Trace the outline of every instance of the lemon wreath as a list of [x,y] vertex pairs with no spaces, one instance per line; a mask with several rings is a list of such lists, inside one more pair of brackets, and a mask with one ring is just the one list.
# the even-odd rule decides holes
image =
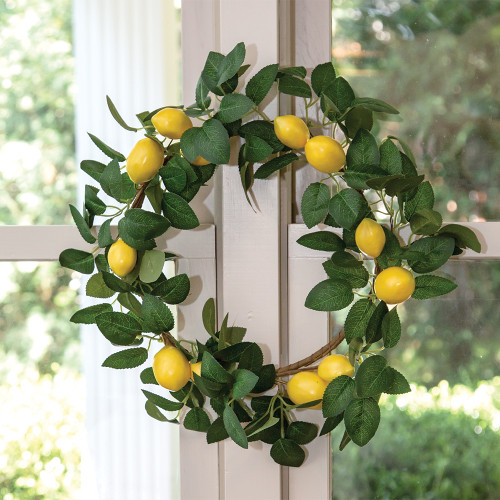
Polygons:
[[[146,412],[155,419],[180,424],[191,430],[205,432],[208,444],[229,438],[245,449],[249,442],[259,440],[271,445],[270,455],[279,465],[300,466],[306,457],[302,445],[344,423],[346,429],[339,448],[351,441],[362,447],[373,437],[380,423],[379,399],[382,393],[401,394],[411,390],[405,377],[389,365],[380,352],[397,345],[402,331],[396,305],[412,297],[419,300],[446,294],[457,287],[453,281],[432,273],[465,248],[480,252],[479,240],[471,230],[456,224],[443,225],[441,216],[434,208],[433,186],[418,173],[413,155],[404,141],[391,135],[378,143],[371,131],[374,113],[396,114],[397,110],[381,100],[356,96],[348,82],[337,74],[330,61],[313,68],[308,84],[305,67],[279,67],[278,63],[261,68],[239,93],[239,80],[246,71],[244,43],[239,43],[226,55],[210,51],[196,88],[195,103],[189,106],[166,107],[137,114],[141,127],[127,126],[108,97],[108,106],[115,120],[127,130],[144,133],[127,158],[89,133],[91,139],[110,160],[108,164],[86,159],[80,167],[101,186],[86,185],[83,211],[69,207],[83,240],[97,246],[90,252],[69,248],[60,254],[61,265],[91,276],[86,286],[86,295],[106,300],[76,312],[70,320],[75,323],[95,324],[108,341],[121,349],[104,360],[103,366],[118,369],[133,368],[148,362],[151,345],[163,344],[140,375],[142,383],[163,387],[155,392],[144,390]],[[173,338],[174,318],[168,305],[183,303],[190,291],[190,280],[184,273],[168,278],[163,273],[164,262],[176,256],[156,249],[155,240],[171,227],[189,231],[200,224],[189,203],[215,172],[217,165],[229,163],[231,136],[241,138],[238,160],[241,181],[246,198],[255,179],[262,181],[304,157],[310,165],[325,174],[325,179],[308,185],[301,200],[301,214],[308,229],[322,223],[342,230],[342,237],[327,231],[310,232],[297,240],[300,245],[333,254],[323,265],[327,277],[309,292],[304,306],[319,311],[335,311],[350,307],[343,330],[324,347],[300,361],[284,367],[264,363],[262,350],[256,343],[244,340],[246,328],[229,326],[227,314],[218,326],[214,299],[208,300],[202,311],[207,336],[194,342]],[[259,106],[274,86],[279,92],[305,99],[305,120],[291,114],[270,120]],[[325,420],[321,430],[314,423],[298,420],[298,408],[320,409]],[[322,117],[319,123],[309,120],[309,109],[319,104]],[[109,206],[99,196],[100,189],[121,206]],[[95,216],[105,217],[96,236],[92,230]],[[346,339],[347,355],[331,354]],[[119,238],[114,239],[109,226],[117,218]],[[203,124],[194,128],[191,118],[198,118]],[[153,209],[141,208],[146,197]],[[409,225],[405,239],[400,231]]]

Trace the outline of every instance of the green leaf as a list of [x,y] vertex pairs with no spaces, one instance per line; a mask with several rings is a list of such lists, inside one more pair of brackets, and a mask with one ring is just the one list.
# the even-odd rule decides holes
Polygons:
[[118,227],[119,235],[126,241],[127,236],[134,240],[139,240],[143,241],[161,236],[170,226],[169,221],[162,216],[139,208],[128,209],[123,218],[119,222]]
[[290,439],[285,438],[281,438],[272,445],[270,453],[275,462],[281,465],[292,467],[300,467],[305,459],[305,452],[297,443]]
[[119,303],[124,307],[135,314],[140,318],[142,314],[142,308],[141,304],[135,297],[132,293],[120,293],[117,298]]
[[223,123],[230,123],[240,119],[254,106],[253,101],[247,96],[239,94],[228,94],[223,97],[221,101],[219,111],[218,109],[217,118]]
[[402,174],[402,164],[401,155],[399,149],[390,139],[386,139],[380,146],[380,167],[384,170],[389,174],[394,175]]
[[330,417],[334,417],[344,412],[344,411],[353,398],[355,390],[355,383],[353,379],[346,375],[341,375],[330,382],[325,390],[323,397],[322,411],[325,418]]
[[106,219],[101,226],[99,230],[98,237],[98,243],[100,248],[105,248],[113,243],[113,239],[110,228],[111,223],[111,219]]
[[357,106],[348,112],[345,118],[345,126],[347,129],[347,134],[350,138],[354,138],[360,129],[371,130],[373,126],[373,112],[361,106]]
[[206,330],[210,335],[214,336],[216,332],[216,317],[215,302],[213,298],[209,298],[205,303],[203,307],[202,316],[203,324]]
[[381,327],[383,319],[388,312],[388,308],[385,302],[380,301],[377,305],[367,325],[365,338],[367,343],[372,343],[376,342],[382,338],[382,331]]
[[259,378],[257,383],[253,389],[253,393],[259,393],[264,392],[270,389],[274,386],[276,377],[276,369],[274,364],[266,364],[268,365],[263,365],[259,375]]
[[407,176],[403,178],[398,178],[391,180],[386,184],[385,189],[388,196],[394,197],[418,187],[422,182],[425,176],[424,175],[412,176]]
[[349,311],[344,324],[344,332],[346,340],[348,344],[353,340],[357,338],[362,338],[364,337],[371,317],[374,312],[376,307],[374,303],[367,299],[361,299],[355,303]]
[[91,297],[102,298],[108,298],[113,296],[116,292],[108,287],[103,280],[103,276],[102,271],[92,276],[87,283],[86,288],[86,295]]
[[418,186],[416,194],[409,200],[404,203],[404,214],[406,219],[410,220],[417,211],[424,209],[433,209],[435,199],[433,189],[431,185],[427,180]]
[[87,307],[80,310],[73,314],[70,319],[71,322],[79,324],[92,324],[96,322],[96,318],[99,314],[112,311],[112,306],[108,303],[104,303]]
[[356,379],[355,377],[357,395],[361,398],[375,396],[385,391],[392,381],[392,378],[386,369],[387,365],[387,360],[383,357],[379,355],[374,355],[366,359],[360,366],[356,373]]
[[98,189],[89,185],[85,185],[85,206],[90,214],[100,215],[104,213],[107,209],[106,205],[97,195]]
[[341,251],[345,248],[345,244],[339,236],[329,231],[319,231],[307,234],[300,237],[297,241],[302,246],[316,250],[323,251],[330,251],[332,252]]
[[384,392],[388,394],[402,394],[407,393],[411,391],[411,389],[405,377],[399,372],[393,368],[388,366],[387,369],[392,378],[392,381],[390,385]]
[[298,156],[294,153],[288,153],[284,155],[276,157],[265,163],[256,171],[254,177],[258,179],[263,179],[267,178],[275,172],[287,166],[297,160]]
[[234,345],[231,345],[215,352],[213,355],[217,360],[231,363],[240,361],[239,360],[244,350],[252,343],[248,342],[241,342]]
[[180,142],[180,148],[184,157],[190,162],[194,162],[198,155],[198,150],[196,142],[201,132],[201,128],[197,127],[192,127],[184,132],[181,137]]
[[241,425],[234,411],[230,406],[226,406],[223,413],[223,420],[225,428],[228,434],[235,443],[241,447],[247,449],[248,447],[248,440],[244,430]]
[[195,407],[190,410],[186,415],[183,423],[185,428],[189,430],[197,431],[202,432],[207,432],[211,425],[210,420],[207,414],[204,409],[199,407]]
[[130,315],[114,311],[100,314],[96,319],[97,326],[106,339],[108,339],[113,344],[126,346],[132,344],[138,335],[142,333],[143,330],[140,322]]
[[336,77],[334,66],[331,62],[321,64],[317,65],[313,70],[311,76],[311,85],[313,89],[317,96],[320,96],[323,91],[330,85],[333,83]]
[[328,211],[329,213],[340,226],[346,229],[353,229],[362,220],[369,211],[369,207],[367,201],[360,193],[353,189],[343,189],[329,200]]
[[459,248],[469,248],[478,253],[482,252],[481,251],[481,244],[478,239],[475,233],[469,228],[465,226],[457,224],[448,224],[439,230],[439,234],[454,237],[456,244]]
[[160,411],[156,406],[148,400],[145,403],[145,408],[148,415],[157,420],[163,422],[167,422],[169,421]]
[[184,273],[175,276],[161,283],[154,288],[152,294],[161,297],[163,301],[169,304],[178,304],[184,301],[188,296],[190,289],[190,281],[188,276]]
[[369,274],[367,270],[363,265],[361,261],[357,260],[353,255],[343,251],[341,251],[333,254],[331,259],[323,263],[323,268],[329,277],[335,280],[341,280],[346,282],[353,288],[362,288],[366,286],[369,279]]
[[384,343],[384,348],[391,348],[395,346],[399,341],[401,334],[401,323],[397,312],[397,308],[395,307],[385,315],[382,321],[381,327],[382,331],[382,335]]
[[81,250],[73,249],[67,249],[62,251],[59,257],[59,262],[61,266],[74,270],[83,274],[91,274],[94,269],[94,258],[92,254]]
[[352,188],[358,190],[364,190],[370,188],[369,182],[374,179],[380,179],[380,176],[383,176],[385,172],[381,169],[377,167],[373,166],[360,166],[355,169],[350,169],[344,173],[344,179],[347,185]]
[[346,154],[346,161],[347,171],[351,170],[357,170],[366,167],[374,167],[380,165],[380,155],[377,143],[374,137],[368,130],[360,129],[350,144]]
[[107,104],[112,116],[117,122],[117,123],[125,129],[129,131],[136,131],[140,130],[139,128],[135,128],[128,125],[126,123],[121,116],[118,111],[116,107],[109,96],[107,94],[106,98]]
[[381,112],[389,114],[399,114],[399,111],[395,108],[387,103],[381,100],[368,97],[358,97],[353,100],[352,105],[354,106],[361,105],[370,110],[377,112]]
[[152,367],[148,367],[141,371],[140,378],[141,382],[144,384],[148,384],[159,385],[155,378],[154,373]]
[[376,260],[379,266],[383,269],[390,267],[397,266],[401,266],[402,255],[403,253],[398,239],[394,233],[387,228],[383,227],[386,239],[386,242],[382,251],[379,256]]
[[130,179],[127,172],[121,173],[121,201],[125,201],[130,200],[135,196],[136,192],[135,185]]
[[279,73],[281,74],[277,76],[280,77],[283,75],[289,75],[298,76],[302,79],[306,77],[307,73],[306,67],[302,66],[289,66],[287,67],[283,67],[279,68]]
[[387,137],[390,139],[393,139],[399,142],[404,152],[413,165],[416,166],[416,162],[412,152],[408,145],[402,140],[397,137],[391,135]]
[[442,224],[442,217],[440,213],[431,209],[423,208],[416,211],[413,215],[410,220],[410,226],[414,234],[425,235],[429,235],[434,233],[439,230]]
[[112,160],[106,167],[103,172],[100,178],[100,183],[102,188],[104,192],[110,196],[118,201],[120,201],[122,197],[122,187],[121,174],[119,164],[117,160]]
[[165,192],[163,195],[162,208],[165,216],[170,222],[172,226],[181,229],[192,229],[199,226],[199,221],[195,213],[186,201],[178,195],[174,193]]
[[267,66],[266,66],[257,72],[249,81],[246,86],[246,94],[257,106],[261,103],[267,95],[271,88],[276,78],[278,71],[278,64],[272,64]]
[[201,78],[203,83],[210,91],[214,91],[217,87],[218,83],[218,74],[219,68],[221,64],[224,59],[224,55],[217,52],[210,51],[207,57],[203,70],[201,74]]
[[255,386],[259,378],[257,375],[250,371],[245,369],[238,369],[233,372],[233,376],[235,377],[235,382],[233,386],[233,397],[236,399],[240,399],[250,393]]
[[187,181],[187,171],[192,169],[191,165],[183,158],[177,155],[169,161],[166,166],[162,167],[159,172],[160,175],[167,190],[174,193],[180,193],[186,187]]
[[415,290],[411,297],[421,300],[440,296],[449,293],[457,288],[457,284],[448,279],[439,276],[431,275],[422,275],[415,278]]
[[246,52],[245,46],[243,42],[239,42],[223,59],[220,63],[217,74],[217,86],[219,86],[225,82],[238,73],[238,71],[243,62],[245,58]]
[[328,212],[330,197],[330,191],[326,185],[318,182],[316,182],[309,185],[304,192],[301,201],[301,211],[304,222],[308,228],[310,228],[318,224],[324,220]]
[[204,83],[201,75],[198,80],[197,85],[195,91],[195,98],[197,105],[201,108],[205,110],[210,106],[211,99],[208,95],[209,91],[208,87]]
[[223,418],[219,416],[211,425],[207,431],[207,443],[209,444],[221,441],[225,439],[229,436],[225,428]]
[[343,413],[340,414],[334,417],[330,417],[326,419],[322,428],[319,435],[322,436],[331,432],[342,422],[344,415]]
[[132,288],[130,284],[122,280],[113,274],[102,270],[102,274],[104,282],[110,289],[119,292],[128,292]]
[[141,347],[139,348],[132,348],[123,350],[113,354],[106,358],[102,364],[102,366],[116,369],[125,369],[134,368],[144,363],[148,357],[148,353],[147,349]]
[[340,310],[348,306],[354,300],[354,295],[350,286],[344,281],[339,281],[332,279],[328,279],[316,285],[309,293],[304,304],[307,308],[319,311],[331,311]]
[[[343,77],[337,77],[332,83],[323,89],[323,95],[329,98],[341,114],[344,113],[350,106],[355,97],[352,89],[348,82]],[[328,113],[327,117],[334,119],[336,113]],[[326,107],[322,100],[321,105],[322,110],[325,114]]]
[[366,184],[370,189],[380,190],[384,189],[387,184],[391,181],[397,179],[402,179],[404,176],[401,174],[396,174],[394,175],[385,175],[380,177],[376,177],[366,180]]
[[166,411],[178,411],[184,406],[183,403],[171,401],[164,398],[158,395],[143,389],[142,392],[146,396],[147,400],[162,409]]
[[315,439],[318,433],[318,426],[312,423],[301,421],[296,421],[291,423],[287,429],[286,433],[286,437],[291,440],[298,444],[304,445],[310,442]]
[[283,150],[286,146],[280,142],[275,133],[273,124],[270,123],[264,120],[253,120],[242,125],[239,130],[239,135],[245,139],[249,136],[255,136],[262,139],[273,148],[273,153]]
[[245,350],[242,354],[238,365],[239,369],[245,369],[253,372],[258,375],[262,367],[263,363],[263,354],[261,348],[255,343],[251,343]]
[[367,444],[374,435],[378,427],[380,420],[380,410],[376,401],[371,398],[365,398],[361,399],[354,399],[347,408],[344,415],[344,420],[347,432],[352,441],[359,446],[363,446]]
[[172,330],[174,326],[174,319],[170,310],[159,298],[145,293],[142,304],[142,315],[144,322],[144,326],[145,330],[155,333],[163,333]]
[[350,363],[354,366],[358,356],[360,353],[364,345],[363,339],[359,337],[354,339],[349,343],[349,348],[348,355]]
[[140,280],[145,283],[151,283],[157,280],[160,276],[163,270],[164,265],[165,261],[165,253],[159,250],[146,250],[142,258],[140,267],[139,276]]
[[[269,415],[267,421],[263,420],[259,422],[254,421],[245,428],[245,431],[249,439],[249,441],[260,440],[269,444],[273,443],[280,438],[281,434],[280,424],[279,426],[280,419],[274,416]],[[264,432],[267,430],[269,432]]]
[[410,247],[410,251],[417,252],[422,257],[408,259],[408,263],[413,270],[418,273],[426,273],[434,271],[446,263],[453,254],[455,246],[455,241],[453,237],[442,235],[434,236],[422,238],[414,242]]
[[278,76],[278,88],[281,93],[295,96],[308,98],[312,97],[311,89],[307,83],[303,80],[299,78],[289,75],[285,74],[282,76]]
[[106,165],[100,162],[92,160],[83,160],[80,164],[80,168],[86,173],[94,179],[99,182],[101,176],[103,172],[106,167]]
[[225,387],[224,385],[206,378],[202,378],[195,373],[193,373],[193,376],[196,387],[201,391],[201,393],[211,398],[217,398],[221,396],[225,391]]
[[82,215],[80,213],[74,206],[70,204],[69,206],[70,208],[71,214],[80,234],[85,241],[89,243],[95,243],[96,239],[91,232],[89,226]]
[[273,151],[272,147],[263,139],[259,137],[251,135],[248,135],[246,138],[245,143],[243,147],[243,157],[245,161],[252,162],[260,162],[266,159]]
[[122,154],[107,145],[97,137],[90,133],[88,134],[94,144],[107,156],[120,162],[127,160]]
[[201,372],[201,376],[208,379],[221,384],[231,383],[233,382],[233,378],[217,361],[208,351],[204,351],[202,359]]
[[[225,164],[229,162],[230,154],[230,149],[229,136],[227,131],[221,122],[215,118],[211,118],[204,122],[202,127],[198,128],[198,132],[195,137],[195,148],[201,156],[211,163],[216,164]],[[181,138],[181,145],[183,153],[187,157],[184,150]]]

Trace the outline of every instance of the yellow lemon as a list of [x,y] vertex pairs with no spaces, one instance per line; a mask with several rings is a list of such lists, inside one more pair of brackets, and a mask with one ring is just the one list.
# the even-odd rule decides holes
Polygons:
[[397,304],[405,301],[412,295],[415,289],[415,280],[411,272],[401,267],[389,267],[381,272],[376,278],[374,284],[376,297],[388,304]]
[[383,228],[375,221],[366,217],[360,223],[356,229],[355,234],[355,240],[358,247],[363,253],[374,258],[378,257],[381,253],[384,247],[386,240],[385,234]]
[[354,368],[347,357],[343,355],[335,354],[326,357],[321,361],[318,367],[318,376],[328,383],[334,379],[342,375],[346,375],[352,377],[354,373]]
[[157,173],[163,164],[164,158],[164,152],[162,147],[155,141],[149,138],[143,138],[137,142],[131,151],[127,159],[126,166],[128,175],[133,182],[137,184],[143,183],[152,179]]
[[182,135],[185,131],[193,126],[190,118],[181,109],[171,108],[166,108],[161,110],[153,116],[151,120],[153,125],[160,134],[171,139],[180,139]]
[[126,244],[122,239],[119,239],[111,245],[108,254],[108,263],[112,271],[119,277],[123,277],[130,273],[135,267],[137,260],[137,250]]
[[[304,404],[315,400],[319,400],[323,398],[323,394],[327,385],[323,379],[318,376],[318,374],[310,371],[303,371],[292,376],[287,385],[287,394],[294,404]],[[322,402],[310,408],[313,409],[320,409],[322,406]]]
[[191,366],[184,354],[177,348],[173,346],[165,346],[157,352],[154,357],[152,366],[154,375],[158,384],[167,389],[173,391],[179,390],[186,385],[191,376]]
[[309,130],[305,122],[297,116],[291,115],[277,116],[274,121],[274,130],[276,135],[281,142],[290,148],[295,149],[300,149],[304,147],[309,139],[310,135]]
[[204,166],[209,164],[211,163],[203,158],[204,157],[198,156],[192,164],[196,166]]
[[308,163],[316,169],[324,173],[331,173],[339,171],[344,166],[346,161],[346,157],[343,149],[339,142],[328,136],[317,136],[310,139],[305,146],[305,153]]
[[[202,362],[200,361],[201,362],[192,363],[191,365],[191,369],[192,373],[196,373],[199,376],[201,376],[201,366]],[[194,378],[191,374],[191,377],[194,381]]]

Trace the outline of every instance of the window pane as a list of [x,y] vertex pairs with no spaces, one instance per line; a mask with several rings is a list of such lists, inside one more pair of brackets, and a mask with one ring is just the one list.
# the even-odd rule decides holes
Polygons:
[[453,276],[459,285],[455,291],[438,299],[419,301],[412,299],[397,308],[402,321],[402,339],[395,348],[384,353],[392,365],[406,376],[412,387],[411,393],[398,396],[383,395],[381,401],[381,423],[373,440],[365,447],[359,448],[351,443],[340,453],[338,447],[344,431],[343,426],[334,432],[332,438],[334,499],[438,498],[444,500],[497,499],[500,488],[500,464],[491,458],[500,456],[500,373],[498,369],[500,358],[500,341],[498,335],[499,312],[495,298],[500,292],[500,262],[448,262],[443,270]]
[[6,0],[0,8],[0,185],[2,192],[0,199],[0,224],[57,224],[68,223],[71,219],[67,207],[68,203],[74,203],[76,198],[76,170],[74,156],[73,56],[71,10],[72,0]]
[[406,139],[416,155],[419,166],[436,188],[437,209],[445,214],[445,220],[462,221],[495,220],[500,216],[500,140],[499,136],[500,80],[497,62],[500,57],[498,34],[500,27],[500,3],[496,0],[437,1],[385,0],[333,0],[333,60],[339,71],[350,80],[358,96],[369,96],[385,100],[400,110],[403,122],[379,121],[374,129]]

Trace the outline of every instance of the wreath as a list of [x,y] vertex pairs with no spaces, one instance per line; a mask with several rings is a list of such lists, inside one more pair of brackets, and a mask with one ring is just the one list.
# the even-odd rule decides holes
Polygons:
[[[300,466],[305,458],[303,445],[345,423],[341,450],[351,441],[361,447],[370,441],[380,424],[380,394],[400,394],[411,391],[405,376],[389,366],[381,351],[397,346],[402,330],[396,306],[410,298],[421,300],[445,294],[456,288],[456,283],[433,272],[467,247],[479,253],[481,244],[469,228],[454,224],[443,225],[440,213],[433,209],[434,196],[431,184],[418,174],[415,159],[404,141],[391,135],[379,143],[371,132],[374,114],[398,114],[397,110],[381,100],[356,96],[348,82],[337,74],[330,61],[313,68],[309,81],[305,67],[281,67],[274,63],[259,70],[239,92],[241,78],[247,70],[244,43],[239,43],[226,55],[210,51],[198,82],[194,105],[170,106],[137,114],[141,127],[127,125],[108,96],[107,103],[112,115],[125,130],[144,133],[127,158],[90,133],[90,139],[110,160],[108,164],[84,159],[80,167],[101,186],[86,185],[82,212],[70,204],[71,214],[82,237],[88,244],[97,244],[91,252],[66,248],[59,257],[60,265],[91,276],[86,285],[87,296],[109,300],[77,311],[70,320],[75,323],[95,324],[107,340],[122,349],[105,359],[102,366],[117,369],[135,368],[147,362],[152,343],[163,345],[139,376],[144,384],[156,384],[169,391],[169,397],[144,389],[146,412],[155,419],[184,425],[189,430],[205,432],[208,444],[229,438],[243,448],[257,439],[271,445],[270,456],[281,465]],[[301,237],[298,243],[311,249],[333,253],[323,265],[327,277],[309,292],[304,306],[317,311],[335,311],[350,307],[343,330],[324,347],[302,360],[282,368],[264,362],[259,344],[244,340],[246,328],[230,325],[227,314],[218,327],[214,299],[207,300],[202,313],[207,336],[194,342],[173,338],[174,317],[168,305],[181,304],[190,292],[190,281],[186,273],[167,278],[163,272],[164,264],[177,256],[157,249],[155,241],[171,227],[189,231],[200,224],[189,203],[213,175],[218,165],[230,162],[230,137],[240,137],[238,160],[240,178],[246,199],[255,179],[262,181],[301,158],[326,176],[308,186],[301,200],[301,214],[308,229],[321,223],[339,230],[312,232]],[[305,119],[290,115],[270,119],[259,107],[276,84],[277,92],[305,99]],[[321,430],[314,423],[298,420],[300,408],[320,409],[325,420]],[[96,215],[105,218],[96,235],[92,229]],[[331,354],[346,339],[348,354]],[[99,196],[100,189],[117,202],[109,206]],[[118,239],[112,236],[111,223],[118,218]],[[194,127],[190,118],[197,118],[203,125]],[[142,208],[145,197],[153,209]],[[313,108],[320,119],[309,118]]]

